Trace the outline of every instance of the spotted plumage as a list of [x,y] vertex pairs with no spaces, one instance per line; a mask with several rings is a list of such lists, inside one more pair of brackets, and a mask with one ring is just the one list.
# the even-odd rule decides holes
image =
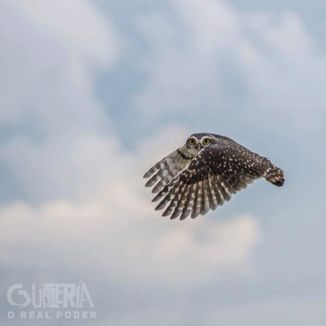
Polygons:
[[274,165],[266,158],[254,153],[227,137],[206,133],[199,133],[191,135],[187,140],[186,144],[170,154],[154,165],[143,177],[149,179],[146,184],[147,187],[153,187],[152,191],[155,195],[153,202],[158,202],[156,210],[164,209],[163,216],[168,216],[172,219],[176,218],[185,219],[189,214],[193,218],[207,213],[210,209],[215,210],[218,205],[222,205],[226,201],[230,200],[231,195],[241,190],[256,179],[263,177],[271,183],[277,186],[282,186],[284,182],[283,171]]

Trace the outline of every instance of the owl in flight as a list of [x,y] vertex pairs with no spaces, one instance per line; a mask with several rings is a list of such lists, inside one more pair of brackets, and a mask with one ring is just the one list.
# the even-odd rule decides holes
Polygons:
[[153,202],[159,202],[155,210],[160,210],[164,208],[163,216],[168,216],[172,219],[179,218],[183,221],[189,214],[193,218],[207,213],[209,209],[215,210],[218,205],[222,205],[226,201],[230,200],[231,195],[241,190],[256,179],[263,177],[269,182],[277,186],[282,186],[284,182],[283,171],[271,163],[268,159],[250,151],[230,138],[210,133],[197,133],[192,135],[187,139],[186,144],[165,157],[146,172],[143,178],[149,178],[145,187],[153,187],[152,191],[155,195]]

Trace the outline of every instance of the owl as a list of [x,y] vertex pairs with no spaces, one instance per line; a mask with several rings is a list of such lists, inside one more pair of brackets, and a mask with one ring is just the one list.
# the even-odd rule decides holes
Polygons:
[[217,206],[222,205],[225,201],[229,201],[232,195],[244,188],[258,178],[264,178],[273,185],[280,186],[284,185],[284,175],[282,170],[273,164],[268,159],[253,152],[229,138],[224,136],[208,133],[195,133],[188,138],[185,144],[157,163],[145,173],[144,178],[148,179],[145,186],[152,187],[152,193],[156,194],[152,202],[158,202],[156,210],[164,209],[163,216],[168,216],[172,219],[179,218],[183,220],[189,215],[193,218],[205,214],[210,210],[215,210]]

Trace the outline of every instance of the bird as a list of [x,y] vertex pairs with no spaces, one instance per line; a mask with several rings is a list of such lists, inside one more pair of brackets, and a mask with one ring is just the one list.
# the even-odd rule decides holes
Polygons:
[[194,218],[200,215],[205,215],[209,210],[213,210],[230,200],[232,195],[245,188],[256,179],[264,178],[270,183],[276,186],[283,186],[285,180],[283,170],[272,164],[270,160],[251,151],[230,138],[212,133],[194,133],[188,137],[185,144],[168,155],[154,165],[143,176],[147,180],[145,187],[152,187],[152,192],[155,196],[152,201],[158,203],[155,210],[164,210],[162,215],[174,219],[178,218],[182,220],[189,216]]

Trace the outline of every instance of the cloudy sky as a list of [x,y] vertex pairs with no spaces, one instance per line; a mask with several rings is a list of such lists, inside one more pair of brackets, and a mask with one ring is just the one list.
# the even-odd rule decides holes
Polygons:
[[[0,319],[2,325],[63,325],[55,320],[8,320],[7,288],[12,284],[77,283],[84,280],[93,299],[97,314],[97,320],[66,321],[75,325],[149,325],[301,326],[326,324],[326,265],[324,249],[326,245],[325,154],[326,100],[325,1],[197,0],[139,0],[81,1],[2,0],[0,6],[0,178]],[[217,210],[195,220],[173,221],[161,218],[150,203],[151,197],[143,186],[142,174],[158,159],[183,144],[188,134],[200,131],[208,131],[230,136],[255,151],[270,158],[286,172],[286,185],[280,189],[260,180]]]

